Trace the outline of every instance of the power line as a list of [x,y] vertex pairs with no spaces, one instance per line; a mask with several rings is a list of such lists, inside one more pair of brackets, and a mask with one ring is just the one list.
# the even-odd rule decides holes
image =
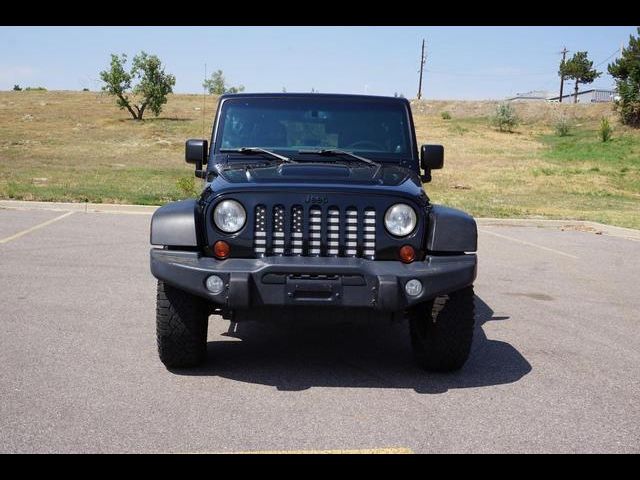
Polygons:
[[[508,72],[496,74],[469,73],[463,72],[436,70],[424,68],[424,71],[430,73],[437,75],[468,77],[502,78],[508,76],[522,77],[523,76],[539,76],[550,75],[549,71],[529,72]],[[610,55],[595,66],[598,67],[605,63],[618,53],[621,50],[618,48]],[[571,51],[566,50],[566,54]],[[563,50],[558,53],[562,54]]]
[[620,49],[616,49],[611,55],[601,62],[596,65],[596,68],[600,66],[609,60],[613,57],[620,52]]

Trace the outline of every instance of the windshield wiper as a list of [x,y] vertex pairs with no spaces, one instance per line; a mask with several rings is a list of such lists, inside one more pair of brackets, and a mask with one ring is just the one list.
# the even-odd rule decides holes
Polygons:
[[263,148],[257,147],[241,147],[239,148],[234,148],[220,149],[220,153],[239,153],[243,154],[262,153],[278,159],[284,162],[297,163],[296,161],[291,159],[287,157]]
[[338,149],[319,149],[317,150],[301,150],[297,152],[300,154],[311,154],[331,156],[336,156],[341,155],[346,156],[379,168],[381,167],[381,164],[372,160],[365,158],[347,151],[342,150]]

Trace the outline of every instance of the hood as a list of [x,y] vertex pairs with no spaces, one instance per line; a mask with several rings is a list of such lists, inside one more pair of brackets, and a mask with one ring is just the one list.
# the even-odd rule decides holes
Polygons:
[[353,165],[304,162],[306,163],[283,164],[268,166],[246,168],[242,166],[224,167],[219,170],[220,176],[225,181],[232,184],[299,183],[321,184],[325,183],[355,185],[397,186],[407,181],[413,181],[420,187],[420,182],[415,174],[408,169],[394,165],[382,165],[378,168],[366,165]]
[[218,174],[207,185],[208,189],[216,195],[230,192],[253,191],[287,191],[308,192],[311,188],[314,192],[321,191],[328,191],[361,194],[390,194],[414,198],[421,197],[428,201],[419,176],[411,170],[395,165],[382,165],[378,168],[367,165],[352,164],[301,163],[256,167],[235,166],[231,167],[219,165]]

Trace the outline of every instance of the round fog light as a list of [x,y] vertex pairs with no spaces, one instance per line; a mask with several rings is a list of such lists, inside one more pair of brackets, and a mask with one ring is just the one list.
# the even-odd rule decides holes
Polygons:
[[212,293],[216,295],[221,293],[224,288],[224,282],[218,275],[212,275],[207,278],[206,283],[206,288]]
[[422,288],[423,288],[422,284],[419,280],[415,279],[410,279],[405,285],[405,290],[408,295],[414,297],[420,295],[422,292]]

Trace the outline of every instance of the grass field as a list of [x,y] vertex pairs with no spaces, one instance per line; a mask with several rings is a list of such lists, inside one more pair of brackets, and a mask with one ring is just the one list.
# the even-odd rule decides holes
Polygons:
[[[609,104],[585,105],[530,103],[515,104],[523,123],[512,133],[500,133],[489,125],[488,118],[495,107],[495,102],[423,101],[412,104],[419,143],[441,143],[445,145],[445,168],[434,173],[434,181],[425,187],[433,201],[464,209],[477,216],[506,217],[538,217],[592,220],[640,229],[640,132],[619,125]],[[192,167],[183,162],[184,139],[202,137],[202,95],[172,95],[161,116],[138,122],[129,119],[127,113],[118,109],[111,98],[96,92],[24,92],[0,92],[0,198],[115,203],[160,204],[186,196],[193,177]],[[605,144],[598,139],[597,130],[602,115],[608,117],[614,127],[613,139]],[[560,114],[571,118],[573,127],[569,136],[557,137],[552,126]],[[208,137],[216,99],[209,96],[206,107],[205,136]],[[440,114],[448,111],[452,117],[446,121]]]

